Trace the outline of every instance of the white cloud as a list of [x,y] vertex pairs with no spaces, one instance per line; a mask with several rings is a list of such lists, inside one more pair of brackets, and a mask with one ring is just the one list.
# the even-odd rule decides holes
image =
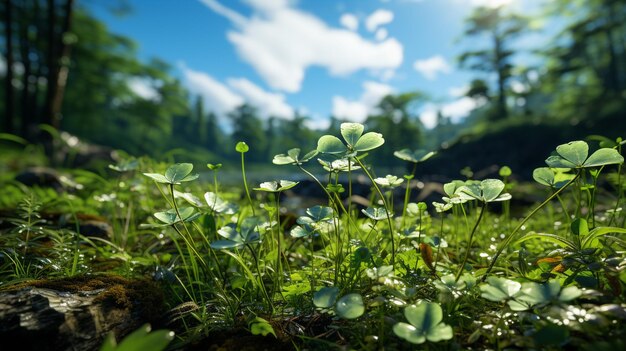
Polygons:
[[530,88],[525,84],[517,80],[512,80],[510,84],[511,90],[515,93],[519,94],[528,92]]
[[139,77],[132,77],[126,81],[127,85],[132,92],[143,99],[147,100],[160,101],[160,95],[148,79],[143,78]]
[[332,28],[317,17],[291,7],[287,1],[248,0],[248,4],[253,8],[253,15],[247,18],[225,7],[214,0],[202,0],[202,2],[214,11],[230,19],[236,28],[227,33],[227,38],[235,47],[240,57],[251,65],[272,88],[290,92],[299,92],[306,70],[309,66],[320,66],[326,68],[333,75],[346,75],[362,69],[394,69],[400,66],[403,60],[403,48],[399,41],[392,37],[381,42],[368,41],[353,31],[345,29]]
[[510,5],[515,1],[513,0],[471,0],[470,3],[474,6],[480,6],[493,8]]
[[370,32],[374,32],[379,27],[387,24],[392,22],[394,18],[393,12],[383,9],[378,9],[368,16],[365,21],[365,26]]
[[378,41],[381,41],[387,38],[388,34],[388,31],[384,28],[380,28],[376,31],[375,36]]
[[427,59],[415,61],[413,67],[427,79],[430,80],[435,80],[438,74],[442,73],[446,74],[452,72],[452,67],[449,65],[444,57],[440,55],[436,55]]
[[335,117],[348,119],[348,120],[356,122],[364,122],[368,115],[375,113],[376,107],[382,98],[393,92],[393,88],[388,85],[371,81],[366,81],[362,86],[364,90],[359,99],[357,100],[349,100],[341,96],[334,96],[332,100],[332,113]]
[[340,17],[340,21],[341,25],[348,29],[352,31],[356,31],[358,30],[359,22],[358,18],[353,14],[349,13],[345,13]]
[[256,107],[263,117],[276,117],[288,119],[293,117],[294,113],[294,109],[285,101],[285,96],[282,94],[268,92],[259,87],[245,78],[238,78],[236,79],[230,79],[227,81],[228,85],[239,93],[247,102]]
[[453,87],[449,88],[448,92],[451,97],[457,98],[461,97],[465,95],[469,89],[469,85],[461,85],[463,86]]
[[240,26],[244,26],[247,21],[246,17],[245,17],[229,8],[224,6],[218,2],[214,0],[201,0],[201,2],[215,12],[225,17],[235,24]]
[[180,66],[183,75],[185,84],[192,93],[199,95],[203,98],[206,108],[211,111],[222,117],[241,105],[247,103],[257,108],[260,116],[264,118],[273,117],[284,118],[288,119],[293,117],[294,113],[294,109],[286,102],[286,98],[283,94],[270,92],[266,91],[250,81],[244,78],[231,78],[227,79],[225,84],[206,73],[191,69],[182,64]]
[[308,128],[314,130],[327,130],[330,125],[330,119],[326,118],[322,118],[321,116],[312,116],[314,117],[308,119],[304,121],[304,125]]
[[469,115],[470,112],[476,108],[482,105],[475,100],[468,97],[463,97],[452,102],[438,106],[432,103],[426,104],[423,109],[422,113],[420,115],[420,119],[426,128],[430,129],[435,127],[437,122],[437,115],[440,110],[444,117],[449,117],[453,123],[457,123]]
[[240,96],[231,91],[228,87],[207,74],[202,72],[193,70],[181,64],[181,68],[186,86],[193,93],[201,96],[204,100],[206,108],[220,116],[224,116],[237,107],[244,103],[244,99]]

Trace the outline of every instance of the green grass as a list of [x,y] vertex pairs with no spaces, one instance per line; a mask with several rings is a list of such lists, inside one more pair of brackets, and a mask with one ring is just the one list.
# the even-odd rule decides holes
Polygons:
[[[286,190],[297,190],[298,183],[275,178],[249,184],[244,154],[248,150],[240,145],[242,172],[239,186],[224,185],[219,167],[211,164],[208,176],[197,179],[192,163],[162,164],[146,158],[128,159],[102,174],[67,169],[67,174],[81,186],[68,193],[36,188],[27,188],[4,177],[0,202],[7,224],[0,229],[0,290],[33,279],[114,273],[130,278],[146,277],[155,281],[164,293],[176,333],[173,348],[225,332],[241,332],[301,348],[327,349],[330,344],[365,350],[423,348],[429,349],[592,348],[620,348],[625,325],[622,319],[626,278],[622,141],[607,141],[599,151],[589,152],[587,143],[580,141],[557,146],[554,155],[535,155],[549,166],[536,172],[539,185],[514,184],[510,170],[501,170],[502,179],[454,181],[444,185],[445,194],[437,204],[413,203],[408,180],[421,175],[378,175],[368,164],[367,151],[384,146],[384,135],[363,132],[363,125],[343,124],[340,138],[324,135],[313,152],[302,155],[297,148],[275,157],[274,164],[283,166],[286,174],[298,173],[313,180],[327,197],[321,205],[303,209],[294,224],[283,220],[279,195]],[[362,174],[371,181],[370,206],[362,211],[349,201],[353,178]],[[111,237],[94,237],[81,232],[80,224],[87,214],[99,216],[113,228]],[[542,200],[522,211],[511,211],[510,203],[520,191],[530,192],[529,197]],[[403,150],[397,156],[411,164],[426,163],[431,156],[428,152]],[[339,181],[340,175],[349,180],[346,188]]]

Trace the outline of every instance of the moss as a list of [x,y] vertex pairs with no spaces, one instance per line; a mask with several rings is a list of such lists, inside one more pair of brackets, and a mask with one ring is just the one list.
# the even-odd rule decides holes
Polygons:
[[163,311],[164,305],[163,301],[164,299],[162,291],[157,284],[152,281],[145,279],[138,279],[132,280],[116,275],[82,275],[73,277],[54,279],[44,279],[25,282],[11,286],[7,290],[18,290],[29,287],[33,287],[42,288],[65,292],[73,293],[103,289],[105,290],[94,298],[94,302],[101,302],[114,308],[129,309],[138,314],[141,319],[148,321],[154,321],[158,319]]

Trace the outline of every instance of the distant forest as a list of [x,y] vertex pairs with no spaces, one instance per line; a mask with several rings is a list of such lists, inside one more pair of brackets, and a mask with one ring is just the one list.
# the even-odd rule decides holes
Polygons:
[[[135,155],[145,154],[158,158],[171,149],[184,148],[199,162],[220,162],[234,154],[235,142],[244,141],[250,145],[249,161],[269,163],[274,155],[293,147],[314,148],[318,136],[328,133],[336,134],[341,120],[333,117],[329,130],[310,130],[306,125],[307,115],[297,114],[290,119],[272,118],[262,120],[254,106],[242,105],[221,121],[201,97],[193,96],[172,73],[172,65],[157,58],[144,62],[137,57],[136,44],[132,39],[112,33],[76,0],[5,0],[0,8],[2,19],[0,90],[1,131],[36,142],[46,138],[39,125],[45,124],[68,132],[90,142],[124,150]],[[381,132],[387,141],[384,147],[370,161],[387,167],[402,163],[392,157],[392,152],[403,148],[436,150],[449,147],[450,154],[463,159],[463,145],[482,145],[486,148],[509,144],[508,156],[524,145],[514,144],[509,136],[512,130],[528,139],[541,136],[536,128],[546,126],[548,134],[558,130],[563,140],[590,132],[616,137],[626,131],[626,0],[592,0],[582,1],[556,0],[546,2],[542,14],[544,21],[559,21],[564,27],[546,46],[523,52],[541,57],[540,66],[518,66],[514,57],[520,53],[514,42],[532,31],[528,18],[501,8],[477,8],[466,20],[463,40],[470,41],[480,37],[486,45],[458,56],[458,65],[488,79],[472,79],[465,95],[481,103],[461,124],[454,124],[440,112],[435,129],[426,130],[419,120],[419,106],[430,101],[426,91],[413,91],[387,96],[380,101],[377,112],[366,119],[366,129]],[[140,97],[128,86],[131,80],[147,81],[158,94],[155,98]]]

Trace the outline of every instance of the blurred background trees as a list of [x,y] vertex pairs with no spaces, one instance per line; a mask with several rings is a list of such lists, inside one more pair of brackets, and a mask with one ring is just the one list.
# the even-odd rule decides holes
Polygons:
[[[251,147],[250,162],[269,163],[273,155],[293,147],[314,148],[317,138],[324,133],[336,134],[341,120],[333,117],[327,131],[309,128],[310,117],[298,111],[290,118],[262,117],[254,106],[242,105],[223,118],[200,97],[190,94],[172,72],[170,64],[156,58],[145,61],[138,58],[133,39],[111,33],[104,24],[88,13],[77,0],[4,0],[1,8],[2,26],[0,51],[6,68],[0,77],[1,132],[19,135],[34,143],[43,137],[38,125],[45,124],[67,131],[91,142],[125,150],[133,154],[146,154],[157,157],[174,148],[193,149],[199,160],[232,155],[236,141],[246,141]],[[443,112],[439,112],[436,126],[429,130],[420,123],[421,108],[431,100],[422,92],[402,92],[384,97],[365,122],[368,128],[383,133],[387,146],[373,153],[372,162],[389,168],[403,164],[391,155],[401,148],[448,149],[440,161],[434,160],[435,172],[447,173],[445,163],[453,164],[456,172],[469,161],[467,152],[480,155],[479,162],[468,166],[480,168],[506,159],[522,168],[529,167],[513,149],[501,146],[516,140],[521,144],[537,142],[532,136],[550,135],[556,140],[549,145],[594,133],[615,137],[626,130],[626,2],[619,0],[559,1],[546,2],[543,20],[562,22],[561,30],[548,45],[531,52],[519,50],[515,40],[531,32],[530,20],[503,8],[478,8],[467,18],[464,42],[479,37],[487,38],[483,47],[463,53],[459,58],[459,65],[477,74],[464,94],[477,102],[475,110],[460,122],[454,123]],[[516,64],[518,55],[539,55],[538,64],[522,66]],[[131,88],[139,83],[150,88],[144,91]],[[521,133],[525,138],[515,138],[512,133]],[[517,144],[516,150],[530,147]]]

